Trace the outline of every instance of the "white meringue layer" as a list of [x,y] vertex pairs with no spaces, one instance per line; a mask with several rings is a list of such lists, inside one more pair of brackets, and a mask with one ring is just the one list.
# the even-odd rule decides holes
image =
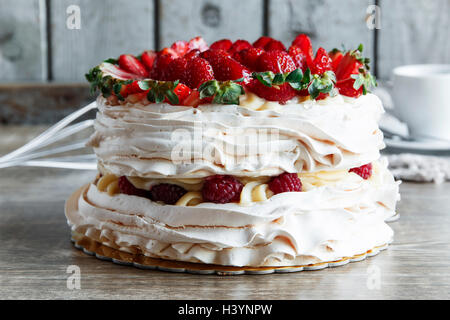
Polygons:
[[247,207],[232,203],[224,204],[204,203],[191,207],[183,207],[159,204],[144,198],[122,194],[110,196],[105,192],[100,192],[92,183],[79,200],[79,211],[75,217],[68,217],[73,230],[91,237],[113,247],[128,251],[138,248],[144,255],[184,261],[235,266],[284,266],[308,264],[334,260],[362,253],[391,241],[394,231],[383,221],[394,215],[396,202],[399,198],[398,187],[384,161],[377,165],[370,180],[350,178],[329,186],[318,187],[305,192],[280,193],[263,202],[257,202]]
[[[243,99],[243,105],[202,105],[197,108],[159,104],[141,105],[128,103],[116,106],[107,105],[103,97],[98,98],[98,112],[95,127],[96,131],[90,141],[98,157],[99,166],[116,175],[147,177],[174,177],[184,178],[203,177],[215,174],[225,174],[256,177],[266,175],[277,175],[283,172],[311,172],[325,170],[347,169],[365,164],[379,158],[379,149],[384,147],[383,136],[376,123],[383,111],[380,100],[374,94],[367,94],[356,99],[339,96],[318,101],[290,102],[285,105],[275,103],[267,104],[266,109],[256,111],[251,109],[260,108],[258,99]],[[263,133],[273,133],[265,141]]]

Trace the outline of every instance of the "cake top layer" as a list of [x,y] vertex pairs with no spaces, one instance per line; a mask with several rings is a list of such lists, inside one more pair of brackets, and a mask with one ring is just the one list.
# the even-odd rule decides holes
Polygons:
[[252,44],[245,40],[232,41],[228,39],[223,39],[208,45],[203,38],[197,37],[187,41],[177,41],[170,46],[159,51],[148,50],[137,56],[125,53],[116,59],[109,59],[90,70],[86,77],[93,91],[100,90],[103,97],[108,99],[111,105],[115,105],[123,102],[132,103],[146,99],[151,103],[167,102],[173,105],[180,105],[196,107],[201,104],[239,104],[241,96],[249,92],[269,101],[276,101],[283,104],[294,98],[319,100],[339,94],[355,98],[365,94],[376,83],[374,77],[369,73],[368,59],[362,57],[363,45],[354,50],[344,51],[334,49],[328,52],[320,46],[314,56],[310,39],[304,34],[299,34],[288,49],[279,41],[272,38],[263,36]]

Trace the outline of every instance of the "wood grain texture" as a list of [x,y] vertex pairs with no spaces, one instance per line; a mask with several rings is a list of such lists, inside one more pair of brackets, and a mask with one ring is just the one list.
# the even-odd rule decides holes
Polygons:
[[348,0],[344,1],[322,0],[318,1],[298,0],[269,0],[269,35],[281,40],[288,47],[294,38],[301,33],[307,33],[311,38],[314,50],[321,46],[328,51],[334,48],[341,49],[343,44],[347,50],[355,48],[362,42],[364,46],[364,55],[373,60],[373,42],[374,32],[368,28],[365,20],[367,7],[373,2],[370,0]]
[[[53,75],[55,81],[85,81],[84,75],[91,68],[107,58],[116,57],[124,53],[140,54],[145,50],[154,48],[154,2],[145,0],[128,1],[124,0],[106,0],[100,1],[78,0],[53,0],[51,3]],[[78,5],[81,13],[81,29],[69,29],[66,24],[68,16],[66,12],[69,5]]]
[[379,73],[379,77],[386,79],[390,78],[393,68],[400,65],[410,64],[433,63],[450,63],[450,0],[438,0],[432,1],[420,0],[402,1],[398,0],[384,1],[381,1],[381,28],[379,31],[379,53],[378,57]]
[[23,83],[17,84],[0,85],[0,124],[47,124],[54,123],[69,114],[93,101],[96,97],[90,94],[88,84],[46,84]]
[[[9,168],[0,171],[0,243],[0,299],[210,299],[450,299],[450,215],[450,182],[440,185],[412,183],[402,183],[401,188],[402,200],[397,207],[402,217],[389,225],[395,230],[395,242],[385,251],[376,256],[363,261],[336,268],[288,274],[276,274],[256,276],[236,276],[226,277],[171,273],[139,269],[112,264],[87,255],[73,247],[70,241],[70,232],[63,212],[64,202],[75,189],[93,179],[96,173],[91,171],[31,168]],[[68,276],[66,270],[69,265],[78,265],[81,270],[81,290],[69,290],[66,285]],[[368,289],[369,276],[375,271],[380,275],[380,288]],[[6,152],[1,137],[8,134],[8,127],[1,129],[0,142],[0,154]],[[40,132],[42,128],[31,128],[29,132]]]
[[43,60],[43,54],[46,54],[45,50],[41,50],[41,45],[45,40],[45,36],[41,32],[39,0],[0,0],[0,82],[15,81],[35,81],[46,80],[45,75],[46,73],[45,56]]
[[263,34],[263,0],[229,0],[225,1],[217,0],[163,0],[160,5],[160,39],[161,47],[165,47],[177,40],[184,39],[189,39],[201,35],[210,44],[216,40],[227,38],[234,40],[242,38],[252,42]]

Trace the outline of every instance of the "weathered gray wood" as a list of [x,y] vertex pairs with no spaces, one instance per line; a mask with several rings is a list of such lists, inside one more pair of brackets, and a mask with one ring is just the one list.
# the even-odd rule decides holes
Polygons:
[[418,0],[404,1],[397,0],[393,1],[381,1],[381,22],[378,65],[379,65],[379,76],[386,79],[391,77],[391,73],[393,68],[400,65],[424,63],[450,63],[450,0],[438,0],[434,1]]
[[39,0],[17,0],[13,1],[5,0],[0,0],[0,82],[14,81],[19,80],[27,81],[46,80],[46,60],[41,49],[41,45],[45,46],[45,34],[42,34],[40,22],[46,23],[40,20],[40,9],[46,9],[39,7]]
[[8,84],[0,85],[0,123],[7,124],[49,124],[54,123],[74,111],[94,100],[96,96],[90,95],[88,83],[78,84],[41,84],[26,83],[22,84]]
[[299,0],[269,0],[269,35],[281,40],[288,47],[294,38],[301,33],[305,33],[310,36],[315,50],[320,46],[324,47],[328,51],[334,48],[341,49],[343,44],[347,50],[355,48],[362,42],[364,46],[364,55],[369,58],[373,59],[373,43],[374,31],[369,29],[366,24],[366,13],[367,7],[373,2],[370,0],[349,0],[343,1],[323,0],[319,1]]
[[[401,188],[402,200],[397,207],[401,217],[399,221],[389,224],[395,229],[395,241],[387,250],[372,258],[340,267],[318,271],[258,276],[236,276],[226,277],[171,273],[120,266],[91,257],[74,248],[69,240],[71,235],[63,213],[64,202],[75,189],[93,179],[95,172],[54,169],[28,168],[11,168],[0,170],[0,289],[0,299],[231,299],[450,299],[450,215],[450,183],[440,185],[412,183],[402,183]],[[69,274],[65,272],[69,265],[78,265],[81,271],[81,290],[69,290],[66,285]],[[17,132],[16,128],[2,127],[0,131],[0,155],[15,146],[11,143],[4,147],[3,138]],[[368,286],[369,277],[377,272],[380,276],[380,288]],[[42,131],[42,127],[20,130],[23,135],[28,137]],[[16,140],[17,147],[22,142]]]
[[228,38],[232,40],[241,39],[252,41],[256,40],[263,32],[263,0],[229,0],[225,1],[217,0],[165,0],[161,1],[160,14],[160,41],[161,47],[165,47],[177,40],[188,40],[196,36],[203,36],[206,41],[210,44],[216,40],[224,38]]
[[[51,5],[52,37],[52,55],[53,61],[52,66],[54,79],[58,81],[85,81],[84,74],[92,67],[98,64],[105,59],[118,56],[123,53],[139,54],[143,51],[154,47],[154,1],[138,0],[133,1],[121,0],[92,1],[86,0],[52,0]],[[67,14],[66,10],[71,5],[79,5],[81,16],[80,29],[69,29],[66,23],[71,14]]]

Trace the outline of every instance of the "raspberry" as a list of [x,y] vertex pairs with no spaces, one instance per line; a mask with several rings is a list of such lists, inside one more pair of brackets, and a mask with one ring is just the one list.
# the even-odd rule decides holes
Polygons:
[[202,193],[203,198],[207,201],[224,204],[235,201],[239,201],[241,190],[242,192],[243,185],[241,182],[232,176],[228,175],[214,175],[206,178],[203,186]]
[[274,178],[269,182],[269,188],[273,193],[277,194],[285,192],[302,192],[302,184],[300,179],[297,173],[289,173],[285,172]]
[[171,184],[164,183],[153,186],[150,191],[151,195],[151,199],[154,201],[161,201],[167,204],[172,205],[176,203],[187,191],[183,188],[177,185]]
[[126,177],[127,176],[123,176],[119,177],[118,182],[120,193],[137,196],[141,197],[150,198],[150,194],[151,193],[146,190],[136,188]]
[[360,167],[352,168],[348,171],[350,172],[353,172],[357,174],[366,180],[371,177],[372,173],[372,163],[368,163],[368,164],[360,166]]

